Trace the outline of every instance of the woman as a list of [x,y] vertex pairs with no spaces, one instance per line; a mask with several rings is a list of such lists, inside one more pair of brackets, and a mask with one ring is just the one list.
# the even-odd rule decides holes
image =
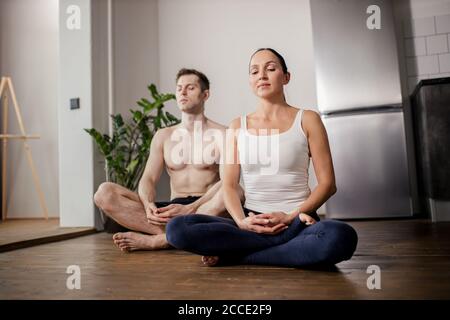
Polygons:
[[[224,165],[223,189],[225,205],[233,219],[229,219],[198,214],[182,216],[173,219],[167,226],[167,239],[174,247],[202,255],[204,263],[210,267],[219,263],[260,264],[296,267],[337,263],[351,258],[357,246],[357,235],[352,227],[342,222],[332,220],[320,221],[316,211],[336,190],[333,166],[326,132],[318,114],[312,111],[294,108],[285,101],[283,87],[288,84],[290,77],[285,61],[279,53],[269,47],[255,51],[251,58],[249,69],[249,80],[251,88],[259,99],[259,104],[255,112],[232,121],[229,128],[238,132],[227,140],[227,151],[234,155],[234,161]],[[255,155],[255,147],[265,143],[271,146],[270,160],[277,165],[267,174],[267,161],[249,161],[249,156]],[[311,156],[319,185],[311,192],[308,185],[308,169]],[[244,184],[246,202],[242,208],[238,193],[241,171]]]

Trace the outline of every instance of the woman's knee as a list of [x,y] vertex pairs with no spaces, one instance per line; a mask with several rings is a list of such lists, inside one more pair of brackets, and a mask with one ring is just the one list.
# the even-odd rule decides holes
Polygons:
[[168,242],[173,246],[178,249],[186,249],[189,245],[189,241],[190,237],[189,237],[187,228],[188,224],[186,220],[191,216],[179,216],[174,218],[169,221],[166,227],[166,237]]
[[327,221],[322,221],[323,226],[322,230],[319,231],[325,240],[325,247],[323,251],[324,255],[323,260],[326,262],[337,263],[351,258],[357,247],[358,237],[356,232],[352,226],[343,222],[334,220],[329,220]]

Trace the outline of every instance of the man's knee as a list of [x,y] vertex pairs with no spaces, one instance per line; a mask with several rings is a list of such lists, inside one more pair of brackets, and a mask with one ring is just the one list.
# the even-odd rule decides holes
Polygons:
[[109,206],[114,198],[116,191],[116,187],[114,183],[109,182],[105,182],[100,185],[98,189],[94,195],[94,201],[96,205],[100,208],[104,210],[108,210]]

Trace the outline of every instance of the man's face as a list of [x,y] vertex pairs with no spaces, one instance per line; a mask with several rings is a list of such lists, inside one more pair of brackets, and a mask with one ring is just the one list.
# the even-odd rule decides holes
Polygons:
[[181,111],[189,113],[194,113],[202,107],[207,99],[209,95],[208,89],[202,92],[198,77],[195,75],[183,75],[178,79],[177,83],[176,92],[176,96],[177,104]]

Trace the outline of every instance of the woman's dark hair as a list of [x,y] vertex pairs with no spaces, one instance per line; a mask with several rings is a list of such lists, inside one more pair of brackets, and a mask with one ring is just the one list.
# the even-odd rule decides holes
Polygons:
[[271,48],[260,48],[253,53],[250,59],[249,65],[250,64],[251,60],[256,53],[266,50],[272,52],[278,59],[280,63],[284,74],[286,74],[288,73],[288,69],[285,61],[281,54],[280,54],[275,50]]

